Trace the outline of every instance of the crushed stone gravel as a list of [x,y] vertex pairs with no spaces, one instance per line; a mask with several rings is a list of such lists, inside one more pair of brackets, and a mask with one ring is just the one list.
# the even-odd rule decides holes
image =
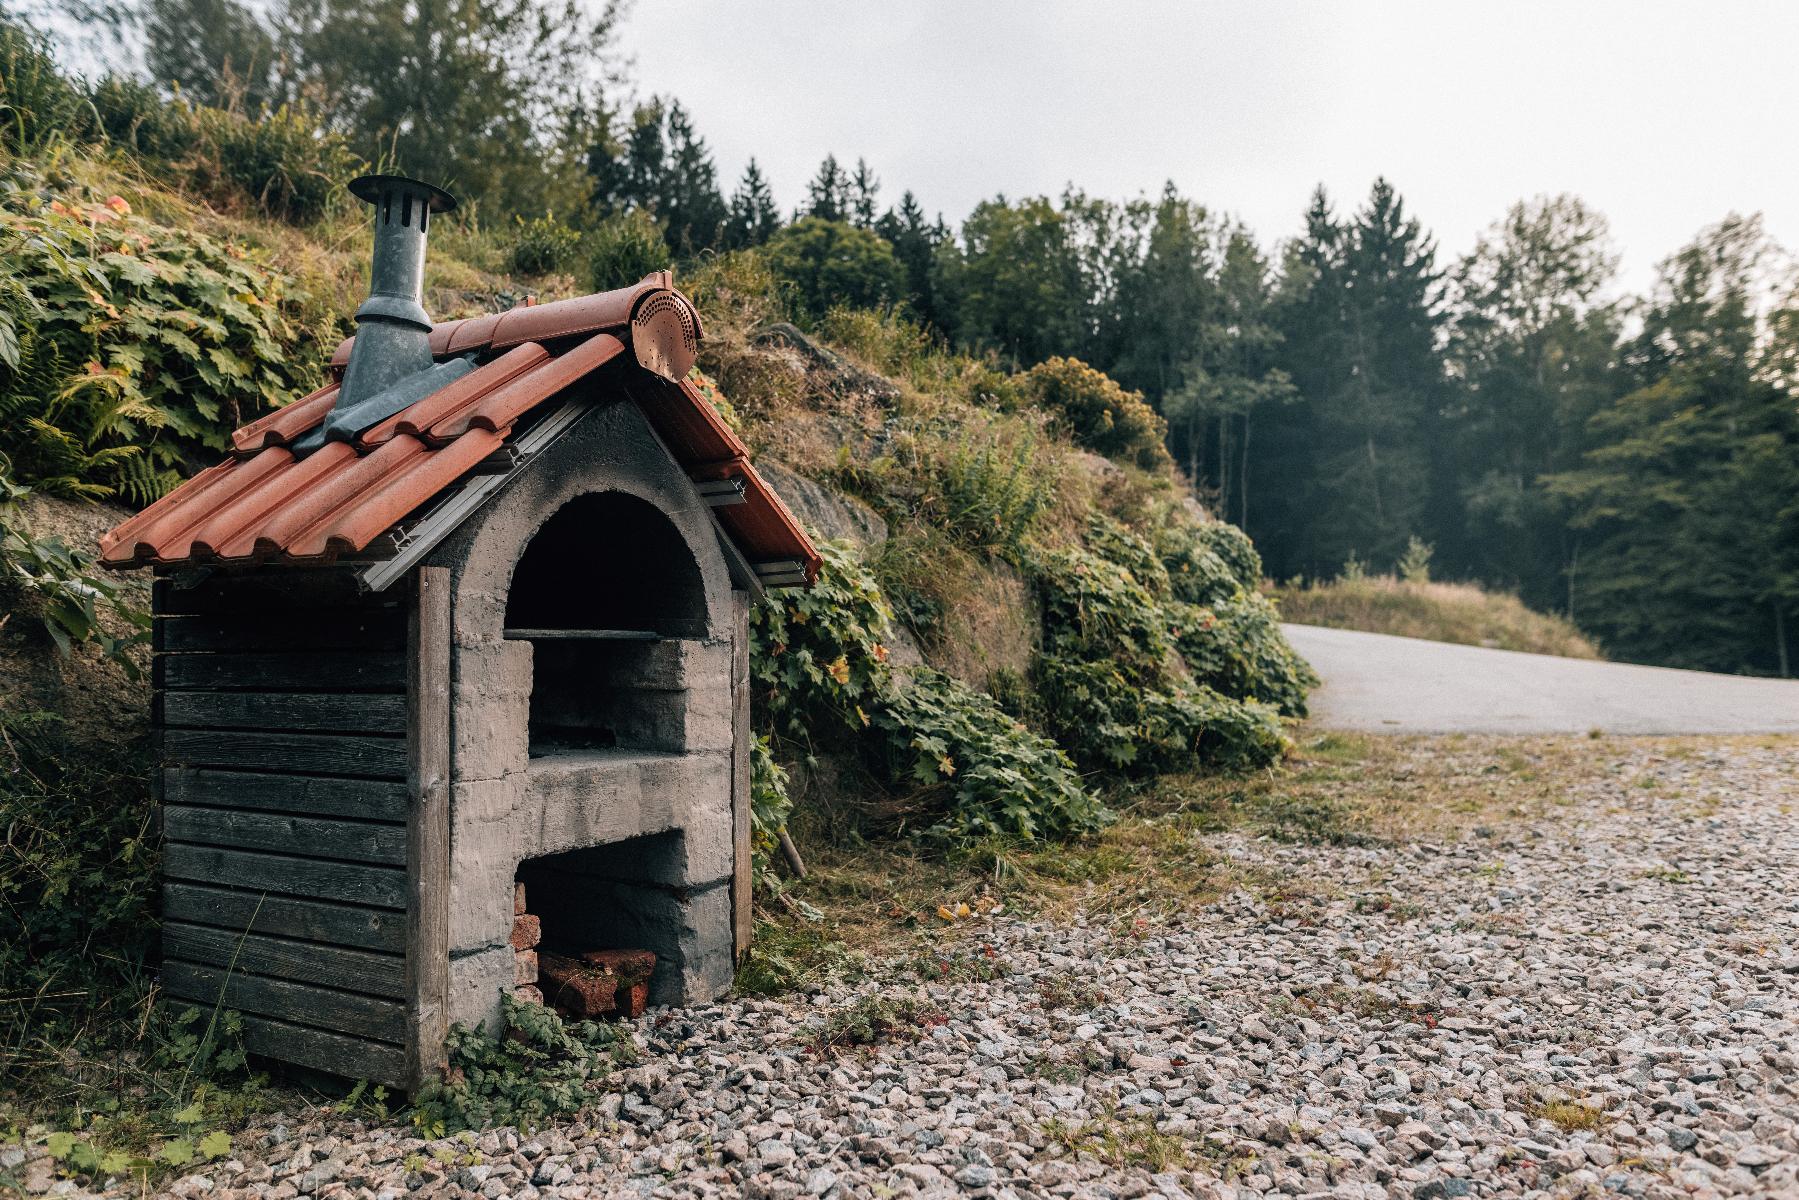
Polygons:
[[635,1025],[644,1056],[583,1119],[528,1133],[505,1128],[438,1142],[340,1117],[264,1124],[238,1138],[238,1157],[173,1182],[167,1194],[186,1197],[771,1197],[1176,1197],[1799,1196],[1799,762],[1789,741],[1665,754],[1652,743],[1620,742],[1611,781],[1577,786],[1548,818],[1477,828],[1461,841],[1397,846],[1289,845],[1224,833],[1218,851],[1293,885],[1262,895],[1239,889],[1202,915],[1162,926],[1111,920],[1058,925],[1001,915],[975,935],[994,977],[923,983],[897,966],[887,986],[918,991],[943,1018],[923,1021],[912,1039],[825,1055],[813,1048],[827,1016],[881,990],[876,982],[830,984],[814,995],[651,1012]]

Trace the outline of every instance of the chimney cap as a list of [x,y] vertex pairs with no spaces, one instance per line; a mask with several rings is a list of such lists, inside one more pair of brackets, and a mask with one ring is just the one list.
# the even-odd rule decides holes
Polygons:
[[457,207],[457,199],[444,189],[406,176],[389,174],[367,174],[352,180],[347,186],[351,194],[373,205],[385,190],[401,188],[423,194],[427,199],[429,210],[434,213],[450,212]]

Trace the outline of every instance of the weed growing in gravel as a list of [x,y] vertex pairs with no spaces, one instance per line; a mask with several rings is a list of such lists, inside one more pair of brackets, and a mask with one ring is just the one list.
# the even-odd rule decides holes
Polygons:
[[1122,1117],[1115,1112],[1108,1111],[1077,1126],[1054,1120],[1043,1125],[1044,1134],[1071,1155],[1086,1154],[1111,1167],[1142,1167],[1154,1172],[1188,1168],[1198,1159],[1196,1147],[1186,1137],[1161,1131],[1150,1116]]
[[1297,1006],[1315,1009],[1327,1009],[1350,1014],[1366,1019],[1414,1021],[1433,1028],[1444,1014],[1434,1008],[1401,1000],[1370,988],[1356,988],[1334,985],[1295,996]]
[[1088,1075],[1110,1070],[1114,1066],[1112,1056],[1090,1042],[1083,1043],[1053,1052],[1034,1055],[1028,1060],[1026,1066],[1029,1073],[1048,1082],[1067,1085],[1077,1083]]
[[1357,914],[1382,914],[1393,920],[1403,922],[1423,917],[1429,911],[1425,906],[1414,902],[1399,900],[1389,893],[1370,893],[1356,897],[1353,908]]
[[743,995],[772,996],[820,986],[829,979],[860,977],[865,960],[836,935],[836,927],[826,922],[797,918],[787,921],[757,921],[750,953],[736,975],[735,990]]
[[1638,871],[1638,878],[1678,885],[1683,885],[1691,882],[1691,877],[1686,871],[1663,865]]
[[1106,1002],[1106,993],[1090,983],[1073,981],[1063,977],[1054,977],[1042,981],[1039,987],[1040,1003],[1044,1010],[1051,1011],[1066,1009],[1091,1010]]
[[1005,965],[991,945],[983,944],[976,949],[930,949],[916,956],[910,964],[914,973],[927,982],[950,983],[988,982],[1006,975]]
[[831,1014],[813,1041],[813,1049],[819,1054],[919,1037],[925,1030],[946,1023],[947,1016],[921,997],[909,995],[892,996],[876,994],[863,996],[850,1005]]
[[611,1025],[587,1021],[567,1024],[549,1008],[501,996],[504,1031],[491,1038],[480,1028],[453,1027],[448,1040],[449,1070],[445,1081],[429,1084],[421,1093],[412,1120],[427,1137],[442,1137],[447,1132],[500,1125],[536,1126],[551,1118],[577,1113],[595,1098],[596,1090],[615,1064],[635,1062],[638,1048],[630,1036]]
[[1550,1100],[1531,1105],[1528,1110],[1532,1116],[1547,1120],[1565,1132],[1589,1131],[1601,1127],[1605,1121],[1604,1108],[1582,1102],[1566,1100]]

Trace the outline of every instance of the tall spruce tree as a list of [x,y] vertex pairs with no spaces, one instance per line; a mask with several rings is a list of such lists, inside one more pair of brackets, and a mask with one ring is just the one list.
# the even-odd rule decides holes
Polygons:
[[936,289],[934,275],[940,247],[950,236],[940,219],[934,223],[927,221],[924,211],[911,191],[905,191],[898,207],[885,212],[874,225],[875,231],[888,241],[906,276],[906,302],[918,318],[933,329],[945,331],[948,321]]
[[870,169],[865,159],[858,158],[854,173],[850,178],[845,193],[845,205],[848,220],[862,229],[873,229],[877,221],[879,182]]
[[729,204],[726,243],[734,249],[764,244],[780,228],[781,220],[771,189],[755,159],[751,158]]
[[815,217],[827,221],[847,220],[849,205],[849,180],[833,154],[827,154],[818,171],[807,187],[807,200],[799,215]]
[[1283,288],[1281,362],[1302,399],[1276,418],[1281,428],[1264,446],[1272,454],[1303,446],[1283,473],[1294,491],[1285,504],[1258,507],[1261,518],[1278,522],[1270,538],[1272,567],[1281,572],[1330,576],[1351,554],[1385,568],[1395,562],[1412,536],[1433,537],[1455,525],[1455,490],[1448,473],[1442,418],[1446,387],[1438,344],[1442,315],[1434,244],[1386,180],[1376,180],[1366,204],[1346,225],[1335,221],[1322,190],[1314,194],[1305,234],[1289,251]]
[[1461,491],[1462,525],[1457,536],[1440,534],[1436,560],[1451,572],[1517,590],[1534,608],[1565,608],[1575,542],[1555,501],[1539,486],[1543,475],[1574,468],[1586,446],[1588,418],[1611,398],[1613,354],[1620,322],[1619,308],[1602,297],[1617,268],[1605,220],[1572,196],[1559,196],[1515,204],[1457,267],[1448,355],[1454,383],[1450,412],[1454,476]]
[[1582,536],[1571,591],[1575,618],[1617,656],[1701,669],[1792,674],[1794,617],[1799,613],[1799,405],[1781,384],[1774,341],[1786,322],[1769,315],[1768,273],[1783,257],[1755,219],[1732,216],[1663,263],[1658,288],[1626,357],[1626,379],[1640,384],[1597,413],[1588,424],[1593,444],[1578,468],[1549,477],[1545,485],[1571,507],[1570,525]]
[[662,220],[668,244],[679,256],[690,257],[702,250],[714,249],[722,244],[729,213],[718,185],[716,167],[703,139],[695,132],[688,114],[677,100],[668,106],[667,122],[669,151],[666,171],[654,203],[655,214]]

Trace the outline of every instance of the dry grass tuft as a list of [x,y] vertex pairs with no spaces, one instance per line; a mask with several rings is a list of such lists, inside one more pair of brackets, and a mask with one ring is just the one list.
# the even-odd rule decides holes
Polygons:
[[1534,1104],[1530,1109],[1531,1115],[1548,1121],[1565,1132],[1589,1131],[1599,1128],[1605,1123],[1606,1115],[1602,1107],[1577,1101],[1553,1100]]
[[1514,595],[1487,591],[1473,584],[1405,581],[1391,576],[1376,576],[1280,589],[1276,594],[1284,619],[1293,622],[1525,652],[1586,659],[1600,659],[1599,649],[1567,619],[1530,610]]

